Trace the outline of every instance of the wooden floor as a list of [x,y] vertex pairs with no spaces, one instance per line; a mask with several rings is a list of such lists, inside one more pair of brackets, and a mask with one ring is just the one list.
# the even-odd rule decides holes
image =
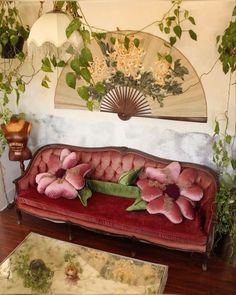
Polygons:
[[[135,246],[136,254],[136,258],[156,263],[165,264],[169,266],[169,273],[165,293],[170,294],[197,294],[204,294],[225,295],[236,294],[236,268],[233,268],[221,258],[214,255],[210,258],[207,272],[201,271],[201,258],[198,254],[191,255],[188,253],[164,249],[156,246],[137,242]],[[35,232],[59,239],[68,241],[68,230],[66,225],[62,224],[57,224],[23,214],[23,224],[17,225],[15,212],[14,208],[10,209],[6,209],[0,213],[0,262],[24,239],[29,232]],[[130,256],[133,245],[130,240],[101,235],[77,227],[73,227],[73,242],[86,246],[108,251],[126,256]]]

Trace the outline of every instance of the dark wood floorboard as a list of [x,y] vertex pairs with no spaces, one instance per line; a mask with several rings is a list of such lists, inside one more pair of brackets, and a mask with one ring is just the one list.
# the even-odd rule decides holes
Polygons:
[[[209,260],[207,272],[202,272],[201,267],[202,258],[200,255],[170,250],[148,244],[138,242],[135,244],[136,258],[156,263],[165,264],[169,266],[169,272],[166,286],[165,293],[170,294],[202,295],[204,294],[225,295],[236,294],[236,268],[231,267],[223,258],[213,255]],[[58,224],[36,218],[27,214],[23,214],[22,224],[18,226],[16,219],[15,209],[6,209],[0,213],[0,262],[24,239],[29,232],[34,232],[63,240],[68,241],[68,227],[64,224]],[[78,227],[73,227],[73,242],[82,245],[126,256],[131,256],[131,251],[134,246],[130,240],[98,234]]]

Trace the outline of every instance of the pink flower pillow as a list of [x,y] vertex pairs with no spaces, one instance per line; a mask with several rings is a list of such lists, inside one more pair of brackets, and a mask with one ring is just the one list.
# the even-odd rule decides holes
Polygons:
[[147,167],[145,171],[146,173],[147,179],[142,179],[138,180],[137,185],[141,191],[141,199],[147,202],[146,210],[151,214],[163,214],[173,223],[177,224],[182,222],[184,217],[185,219],[194,220],[194,213],[195,202],[200,201],[203,197],[203,189],[196,183],[197,179],[197,173],[195,169],[191,168],[186,168],[181,171],[181,165],[177,162],[173,162],[164,168],[160,169],[151,167]]
[[38,184],[37,188],[38,192],[46,195],[51,198],[58,199],[56,198],[63,197],[69,199],[75,199],[78,195],[78,190],[81,190],[85,185],[85,180],[84,178],[89,171],[91,170],[91,166],[88,164],[78,164],[77,166],[78,161],[75,152],[71,152],[67,149],[63,149],[59,157],[55,155],[51,155],[49,159],[48,164],[49,169],[48,172],[40,173],[36,176],[36,183]]

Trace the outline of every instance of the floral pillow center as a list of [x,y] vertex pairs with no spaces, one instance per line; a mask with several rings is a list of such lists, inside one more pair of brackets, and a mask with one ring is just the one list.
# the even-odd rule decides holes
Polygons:
[[75,199],[78,195],[78,191],[84,188],[85,184],[85,177],[87,173],[91,170],[91,166],[85,163],[79,164],[77,158],[76,153],[71,151],[67,149],[63,149],[59,156],[53,154],[49,156],[48,167],[48,172],[40,173],[36,176],[37,189],[39,193],[44,194],[51,198],[58,199],[56,198],[63,197],[69,199]]

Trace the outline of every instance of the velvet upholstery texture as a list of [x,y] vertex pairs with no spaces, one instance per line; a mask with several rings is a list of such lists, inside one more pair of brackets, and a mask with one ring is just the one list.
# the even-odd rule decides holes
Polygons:
[[[92,167],[88,177],[92,179],[114,182],[118,182],[119,176],[124,172],[141,167],[163,168],[170,164],[170,160],[161,159],[139,151],[126,148],[107,147],[101,148],[87,148],[70,146],[58,144],[43,147],[37,151],[24,174],[15,181],[17,194],[16,199],[17,208],[29,213],[40,217],[69,222],[95,230],[99,230],[111,233],[135,238],[175,249],[202,252],[208,251],[211,246],[210,242],[213,231],[215,204],[215,197],[217,190],[216,176],[213,171],[206,167],[200,165],[188,163],[180,163],[182,168],[193,168],[196,173],[196,183],[202,188],[204,196],[197,204],[195,210],[195,216],[194,220],[185,219],[179,224],[173,224],[164,216],[160,214],[151,215],[145,211],[137,211],[129,212],[125,210],[133,203],[134,199],[111,196],[96,192],[89,200],[87,207],[83,206],[78,198],[69,200],[61,198],[55,200],[38,193],[36,188],[35,177],[38,173],[42,173],[48,171],[47,163],[51,154],[60,155],[63,148],[68,148],[71,152],[75,152],[77,157],[78,163],[87,163]],[[147,177],[143,171],[139,176],[141,180]]]

